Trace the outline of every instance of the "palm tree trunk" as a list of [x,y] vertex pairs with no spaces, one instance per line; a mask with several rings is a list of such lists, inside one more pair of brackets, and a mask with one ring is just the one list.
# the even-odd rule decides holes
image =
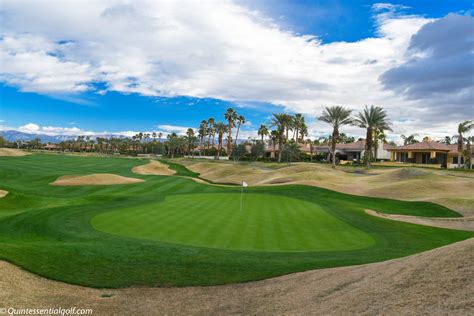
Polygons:
[[458,138],[458,168],[462,167],[461,166],[461,161],[463,146],[463,136],[460,132]]
[[332,156],[332,168],[335,169],[336,163],[336,152],[335,154],[336,146],[336,142],[334,138],[333,138],[331,146]]
[[231,134],[232,136],[232,132],[231,128],[229,128],[227,144],[227,153],[228,157],[231,157],[232,143],[232,139]]
[[332,168],[335,169],[336,165],[336,150],[337,140],[339,136],[339,132],[337,128],[334,128],[333,130],[331,146],[332,156]]
[[281,162],[282,154],[282,136],[280,136],[279,139],[279,145],[278,160],[279,164]]
[[368,128],[367,130],[366,141],[366,155],[367,159],[366,164],[367,169],[370,169],[370,166],[372,154],[372,128]]
[[234,143],[236,146],[238,139],[239,132],[241,124],[241,123],[239,122],[236,133],[236,137]]
[[376,139],[374,143],[374,160],[377,161],[377,157],[378,145],[378,140]]

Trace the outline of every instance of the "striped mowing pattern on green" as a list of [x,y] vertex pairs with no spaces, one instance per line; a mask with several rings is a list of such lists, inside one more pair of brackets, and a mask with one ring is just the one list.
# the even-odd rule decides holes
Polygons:
[[261,194],[244,194],[242,211],[240,211],[240,194],[193,194],[168,196],[162,201],[100,214],[92,219],[92,224],[96,229],[113,234],[205,247],[239,250],[280,251],[307,251],[352,250],[371,246],[374,242],[372,237],[331,215],[316,204],[282,196]]

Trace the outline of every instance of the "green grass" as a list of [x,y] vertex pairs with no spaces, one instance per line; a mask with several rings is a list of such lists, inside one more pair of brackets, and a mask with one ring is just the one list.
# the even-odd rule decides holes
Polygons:
[[93,218],[92,224],[96,229],[114,234],[196,246],[236,250],[281,251],[322,251],[359,249],[371,246],[375,241],[370,235],[333,216],[317,204],[283,196],[278,196],[263,194],[244,194],[242,212],[240,208],[240,194],[213,193],[215,194],[189,194],[177,196],[168,196],[161,202],[127,208],[101,214]]
[[[210,285],[256,280],[311,269],[351,265],[380,261],[405,256],[473,237],[474,233],[435,228],[387,220],[366,215],[363,210],[367,208],[381,212],[429,216],[456,217],[460,214],[435,204],[353,196],[318,188],[298,185],[246,188],[243,212],[237,210],[240,188],[212,186],[198,183],[183,177],[134,175],[130,168],[148,162],[137,159],[83,157],[39,154],[21,157],[0,157],[0,188],[11,192],[0,201],[0,258],[16,264],[30,271],[55,280],[96,287],[162,286]],[[91,173],[111,173],[147,180],[142,183],[111,186],[60,187],[47,185],[59,176],[69,174],[85,175]],[[183,167],[181,173],[190,171]]]

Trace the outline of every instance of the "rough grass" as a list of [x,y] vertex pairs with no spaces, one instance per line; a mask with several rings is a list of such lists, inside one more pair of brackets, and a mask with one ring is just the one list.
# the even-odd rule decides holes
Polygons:
[[[16,264],[29,271],[56,280],[95,287],[166,286],[204,285],[232,283],[263,279],[293,272],[374,262],[405,256],[445,245],[474,236],[474,233],[428,227],[377,218],[363,213],[365,208],[387,213],[439,217],[456,217],[460,214],[438,205],[424,202],[409,202],[349,195],[316,187],[298,185],[259,187],[248,187],[247,194],[270,195],[317,205],[315,209],[320,209],[352,229],[370,235],[374,243],[362,249],[342,250],[276,251],[235,250],[205,247],[160,240],[152,240],[107,233],[95,229],[90,222],[96,217],[124,209],[148,211],[145,206],[159,203],[166,198],[185,203],[188,196],[225,195],[239,194],[241,188],[204,185],[182,177],[138,175],[131,172],[132,168],[145,163],[141,160],[133,159],[63,156],[59,155],[30,155],[22,157],[0,157],[2,188],[10,192],[5,198],[0,199],[0,258]],[[109,186],[53,186],[47,185],[59,176],[92,174],[101,172],[147,180],[141,183]],[[175,211],[185,218],[187,209],[176,204]],[[178,173],[191,174],[184,166]],[[288,221],[297,220],[298,216],[288,217]],[[178,233],[168,235],[176,239]],[[208,209],[199,209],[205,214]],[[226,228],[217,226],[222,232]],[[258,224],[263,225],[264,217]]]

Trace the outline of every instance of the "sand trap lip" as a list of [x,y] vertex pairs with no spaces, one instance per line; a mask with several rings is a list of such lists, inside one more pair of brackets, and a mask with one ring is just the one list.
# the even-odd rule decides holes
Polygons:
[[380,213],[372,210],[366,209],[365,212],[370,215],[386,219],[416,224],[435,227],[470,231],[474,231],[474,216],[467,217],[453,218],[435,218],[404,215],[388,214]]
[[8,148],[0,148],[0,156],[12,157],[16,157],[29,155],[29,153],[23,151],[18,149]]
[[71,186],[94,185],[114,185],[125,184],[140,183],[145,181],[141,179],[131,178],[113,174],[92,174],[88,175],[66,175],[60,177],[50,184],[56,186]]
[[0,190],[0,198],[2,198],[6,196],[9,192],[4,190]]
[[169,168],[167,165],[163,164],[156,160],[150,160],[148,164],[137,166],[133,168],[132,167],[132,172],[137,174],[146,175],[171,175],[176,174],[176,171]]

